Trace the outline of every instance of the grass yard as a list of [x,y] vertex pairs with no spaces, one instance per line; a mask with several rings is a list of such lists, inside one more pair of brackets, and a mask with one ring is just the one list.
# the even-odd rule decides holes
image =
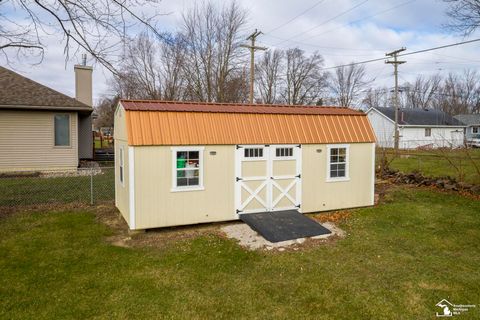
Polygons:
[[[427,176],[438,177],[450,176],[455,177],[458,181],[462,181],[473,184],[480,184],[480,176],[471,160],[467,156],[464,151],[460,150],[447,151],[433,150],[409,150],[400,152],[401,157],[396,157],[389,165],[394,169],[400,170],[405,173],[409,173],[416,170]],[[470,154],[476,166],[480,168],[480,149],[469,149]],[[457,169],[443,156],[441,156],[442,152],[448,156],[458,169]],[[377,153],[377,161],[382,156]]]
[[444,298],[455,304],[476,304],[477,308],[458,317],[462,319],[480,319],[480,202],[455,195],[422,189],[396,187],[378,207],[353,210],[350,218],[339,225],[348,232],[347,238],[323,244],[307,246],[299,251],[273,252],[246,252],[234,242],[213,234],[170,243],[162,248],[125,248],[112,246],[105,239],[114,232],[98,222],[93,212],[63,212],[21,213],[0,217],[0,319],[15,319],[154,318],[185,319],[199,318],[324,319],[435,319],[435,304]]
[[[77,202],[90,203],[90,186],[91,176],[71,176],[69,177],[0,177],[0,206],[32,205],[56,203],[66,203]],[[114,199],[114,168],[103,168],[102,173],[93,176],[94,201],[110,201]]]

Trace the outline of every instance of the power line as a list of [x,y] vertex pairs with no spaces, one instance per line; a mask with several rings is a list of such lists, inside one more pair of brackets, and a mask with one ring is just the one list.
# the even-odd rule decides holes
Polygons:
[[327,23],[332,21],[339,17],[340,17],[352,11],[369,1],[370,0],[365,0],[360,3],[352,7],[345,11],[344,11],[337,15],[325,21],[320,24],[309,29],[305,31],[303,31],[297,34],[278,43],[273,46],[276,46],[283,43],[288,41],[296,37],[305,33],[307,33],[324,25]]
[[[435,47],[419,50],[411,52],[398,55],[398,57],[407,56],[437,50],[452,47],[471,43],[478,42],[480,41],[480,38],[476,38],[471,40],[459,42],[451,44]],[[347,64],[340,65],[331,67],[323,68],[323,70],[335,69],[352,65],[356,65],[365,64],[378,61],[384,60],[383,56],[382,58],[376,58],[358,62],[354,62]]]
[[308,8],[296,16],[284,23],[272,29],[265,33],[266,34],[268,34],[281,28],[287,25],[292,22],[298,18],[316,7],[325,1],[326,0],[321,0],[317,2],[312,6]]

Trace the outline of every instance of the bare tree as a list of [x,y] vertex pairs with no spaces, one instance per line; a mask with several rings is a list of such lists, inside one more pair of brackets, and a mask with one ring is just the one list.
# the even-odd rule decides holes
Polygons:
[[95,127],[113,127],[114,123],[114,116],[117,104],[118,104],[119,98],[117,97],[110,98],[104,97],[95,108],[95,112],[97,116],[95,120]]
[[162,99],[172,101],[185,99],[185,82],[186,82],[184,74],[183,67],[186,62],[185,42],[182,35],[178,34],[167,43],[163,42],[160,45],[160,62],[163,87],[162,94]]
[[274,51],[267,51],[259,61],[256,65],[256,70],[257,86],[260,97],[262,102],[267,104],[271,104],[275,103],[278,99],[278,88],[280,84],[280,73],[283,68],[283,59],[285,55],[282,50],[277,49]]
[[143,33],[135,39],[127,44],[126,54],[125,54],[122,71],[132,76],[140,92],[140,97],[136,98],[151,99],[161,99],[161,76],[159,71],[158,58],[159,53],[155,44],[146,33]]
[[380,88],[376,89],[370,88],[366,91],[364,99],[363,97],[362,104],[366,109],[374,108],[385,107],[388,105],[388,93],[387,88]]
[[410,108],[420,108],[425,109],[430,108],[434,108],[435,97],[439,92],[441,88],[442,77],[438,74],[427,78],[421,75],[417,77],[412,85],[409,84],[401,86],[403,87],[402,94],[406,95],[405,96],[405,107]]
[[240,41],[240,31],[246,21],[246,12],[238,6],[237,2],[233,2],[220,8],[210,3],[197,4],[183,16],[184,23],[183,32],[187,44],[185,54],[189,57],[184,64],[187,92],[189,99],[200,101],[233,101],[239,98],[228,94],[236,91],[231,88],[240,85],[239,91],[243,82],[238,79],[242,77],[242,52],[239,47]]
[[466,36],[471,34],[480,27],[480,0],[445,0],[443,1],[449,3],[447,14],[450,18],[450,22],[445,25],[445,27],[452,31],[459,32]]
[[316,104],[320,99],[327,85],[327,74],[321,71],[321,67],[324,61],[321,55],[317,51],[308,57],[305,54],[303,50],[296,48],[293,49],[288,49],[285,54],[286,63],[284,87],[281,94],[282,99],[286,104],[299,105]]
[[437,98],[436,107],[449,114],[454,115],[464,113],[474,112],[477,110],[480,103],[480,90],[479,77],[476,71],[466,70],[461,75],[450,73],[445,79],[443,83],[442,88]]
[[[136,31],[139,27],[146,28],[158,38],[163,38],[154,23],[159,15],[155,7],[161,0],[84,0],[80,1],[68,0],[53,0],[49,1],[31,0],[2,0],[0,4],[2,6],[0,14],[0,51],[8,62],[13,56],[20,60],[25,56],[37,56],[42,61],[45,48],[44,40],[52,34],[64,43],[64,51],[66,61],[78,51],[87,52],[112,72],[116,72],[112,58],[117,51],[122,48],[122,43],[129,33]],[[14,20],[9,18],[7,12],[14,11],[26,19]],[[149,6],[148,15],[141,13],[145,6]]]
[[341,66],[335,69],[334,74],[330,78],[330,88],[334,96],[337,103],[341,106],[352,106],[358,102],[358,99],[362,92],[371,81],[366,80],[366,74],[364,65],[355,65],[353,63],[347,66]]

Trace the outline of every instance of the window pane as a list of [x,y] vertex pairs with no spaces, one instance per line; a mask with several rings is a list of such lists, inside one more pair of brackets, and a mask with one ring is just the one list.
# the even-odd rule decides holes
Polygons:
[[70,119],[69,115],[55,115],[54,118],[54,132],[55,146],[69,146],[70,144]]
[[192,151],[188,152],[188,158],[189,160],[193,159],[194,160],[198,160],[199,158],[199,152],[197,151]]
[[187,178],[177,178],[177,186],[186,186],[188,185],[188,181]]
[[246,158],[263,157],[263,148],[246,148],[244,151],[244,157]]
[[186,167],[187,157],[187,152],[177,152],[177,160],[176,167],[179,168],[184,168]]
[[197,177],[195,178],[187,178],[188,182],[188,186],[198,186],[199,184],[199,178]]

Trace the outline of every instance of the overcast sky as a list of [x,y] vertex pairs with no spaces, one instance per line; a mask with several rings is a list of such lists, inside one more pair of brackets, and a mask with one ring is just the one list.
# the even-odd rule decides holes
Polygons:
[[[462,41],[463,37],[447,32],[441,25],[447,21],[444,2],[435,0],[314,0],[239,0],[238,3],[248,11],[248,24],[244,31],[246,36],[256,28],[265,33],[258,38],[259,44],[271,49],[298,47],[309,52],[317,50],[325,57],[325,67],[330,67],[338,64],[384,57],[385,53],[402,47],[407,47],[407,52]],[[478,69],[480,62],[478,55],[480,43],[466,45],[405,57],[407,63],[400,66],[399,81],[403,82],[411,80],[420,74],[428,75],[436,73],[462,72],[465,68]],[[17,72],[68,95],[74,96],[74,80],[73,65],[79,61],[81,57],[73,57],[66,65],[63,54],[63,46],[56,37],[51,36],[44,41],[48,44],[43,63],[39,65],[31,65],[24,61],[14,62],[13,66]],[[169,14],[160,18],[159,25],[167,31],[172,31],[180,27],[182,12],[192,6],[195,1],[181,0],[163,0],[159,5],[162,11]],[[380,61],[366,65],[369,77],[375,79],[374,86],[393,86],[392,66]],[[96,99],[108,92],[107,82],[110,74],[97,63],[94,67],[94,95]],[[295,19],[292,19],[310,8],[307,12]],[[478,37],[478,33],[469,37],[471,39]],[[5,60],[0,60],[1,65],[5,65]],[[218,0],[219,5],[225,1]]]

